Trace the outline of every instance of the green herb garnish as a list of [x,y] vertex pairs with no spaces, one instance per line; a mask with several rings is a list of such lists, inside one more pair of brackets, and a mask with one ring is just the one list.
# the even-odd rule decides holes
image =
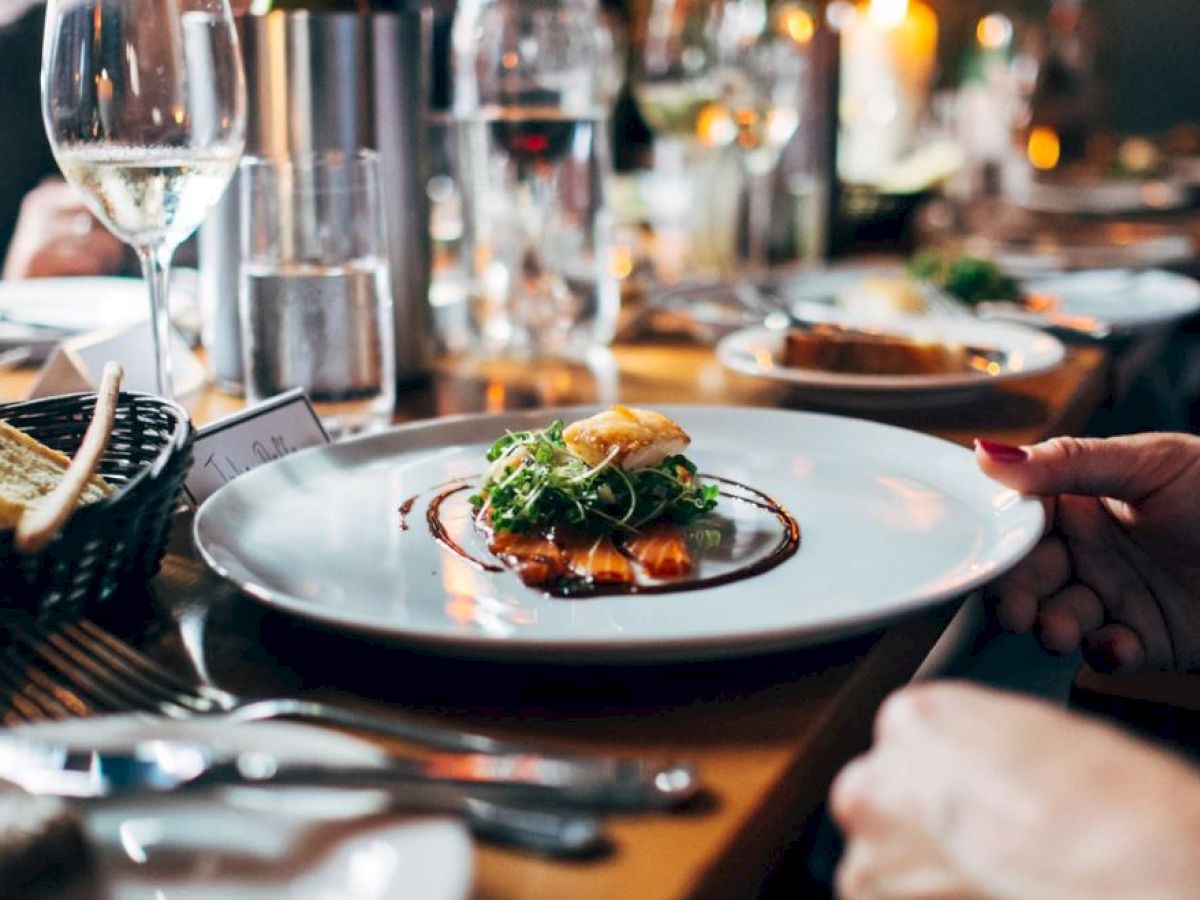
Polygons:
[[563,439],[563,423],[557,420],[545,429],[509,433],[494,443],[486,455],[491,467],[483,479],[480,490],[469,499],[477,512],[489,514],[492,527],[499,531],[524,532],[565,524],[592,534],[631,533],[654,521],[662,519],[688,524],[712,511],[717,506],[718,486],[703,483],[696,473],[696,466],[683,455],[670,456],[655,466],[626,471],[608,459],[593,467],[571,452]]
[[908,264],[909,274],[918,279],[930,282],[963,302],[972,305],[988,301],[1004,301],[1021,302],[1022,294],[1018,282],[1005,274],[992,262],[968,256],[955,256],[927,252],[916,255]]

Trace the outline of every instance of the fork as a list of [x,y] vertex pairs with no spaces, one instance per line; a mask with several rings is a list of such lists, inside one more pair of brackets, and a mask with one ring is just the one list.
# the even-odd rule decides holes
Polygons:
[[0,689],[7,690],[10,704],[2,719],[6,723],[87,716],[96,712],[141,711],[179,720],[202,716],[221,716],[234,723],[292,719],[395,738],[443,752],[520,758],[526,770],[565,787],[584,787],[599,807],[622,810],[667,809],[681,805],[696,794],[700,786],[694,768],[686,763],[648,763],[637,760],[545,753],[480,734],[365,713],[333,704],[290,698],[247,699],[209,685],[193,686],[91,622],[85,619],[61,624],[50,632],[27,620],[10,622],[10,631],[18,643],[7,658],[0,654]]
[[934,283],[928,280],[919,282],[919,290],[929,313],[940,318],[961,320],[975,318],[974,314],[967,305]]
[[[136,710],[160,713],[178,719],[237,710],[239,701],[234,695],[209,686],[192,686],[87,620],[62,626],[63,634],[48,633],[27,622],[7,621],[8,631],[24,645],[26,654],[0,653],[0,688],[8,693],[8,705],[2,723],[11,726],[128,710],[132,699]],[[593,813],[564,809],[536,809],[479,796],[438,783],[416,781],[390,796],[393,808],[447,813],[461,817],[476,836],[483,840],[555,857],[591,856],[607,847],[601,819]],[[352,721],[369,720],[375,731],[412,733],[412,728],[433,736],[448,746],[452,731],[359,715],[339,707],[331,707]],[[266,700],[241,706],[252,714],[248,722],[272,718]],[[324,704],[305,704],[308,713],[323,711]],[[280,711],[293,701],[274,701]]]

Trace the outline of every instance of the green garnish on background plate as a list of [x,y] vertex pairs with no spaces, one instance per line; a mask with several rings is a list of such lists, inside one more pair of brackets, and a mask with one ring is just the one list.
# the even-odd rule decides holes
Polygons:
[[964,255],[950,255],[933,252],[924,252],[913,257],[908,264],[908,271],[914,278],[929,282],[963,302],[970,305],[991,301],[1021,302],[1023,298],[1018,281],[1005,274],[994,262]]

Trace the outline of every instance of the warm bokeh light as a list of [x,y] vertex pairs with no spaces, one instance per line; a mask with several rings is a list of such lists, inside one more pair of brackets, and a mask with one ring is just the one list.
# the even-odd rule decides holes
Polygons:
[[491,381],[486,385],[484,399],[484,410],[487,412],[501,412],[505,410],[506,406],[507,394],[505,385],[498,381]]
[[994,13],[984,17],[977,23],[976,37],[979,44],[985,48],[993,50],[1000,49],[1008,46],[1013,36],[1013,25],[1010,19],[1002,14]]
[[1052,170],[1058,165],[1061,154],[1061,147],[1058,134],[1054,129],[1044,126],[1039,126],[1032,129],[1028,139],[1027,154],[1029,161],[1034,168],[1044,171]]
[[733,120],[726,109],[717,103],[711,103],[705,105],[696,116],[696,137],[703,145],[712,147],[728,145],[736,136],[737,130]]
[[624,280],[632,274],[634,267],[634,259],[632,250],[628,247],[618,245],[611,248],[609,265],[610,273],[619,280]]
[[801,7],[793,6],[787,6],[780,9],[779,14],[780,29],[795,43],[799,45],[805,45],[811,42],[816,32],[816,22],[811,13]]
[[826,22],[833,31],[839,32],[846,28],[858,14],[851,0],[833,0],[826,9]]
[[902,25],[908,15],[909,5],[909,0],[870,0],[868,14],[872,22],[882,28],[894,28]]

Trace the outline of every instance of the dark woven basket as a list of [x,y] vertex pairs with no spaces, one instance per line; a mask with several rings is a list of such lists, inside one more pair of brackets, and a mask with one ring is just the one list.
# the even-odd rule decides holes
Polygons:
[[[15,605],[42,616],[74,612],[110,597],[120,586],[144,582],[158,570],[192,456],[193,431],[186,412],[177,404],[144,394],[121,393],[112,434],[98,472],[117,489],[111,496],[77,509],[51,544],[38,555],[24,556],[14,551],[12,530],[0,530],[0,592],[6,605]],[[0,406],[0,418],[50,447],[72,457],[80,445],[94,409],[95,394],[76,394]]]

